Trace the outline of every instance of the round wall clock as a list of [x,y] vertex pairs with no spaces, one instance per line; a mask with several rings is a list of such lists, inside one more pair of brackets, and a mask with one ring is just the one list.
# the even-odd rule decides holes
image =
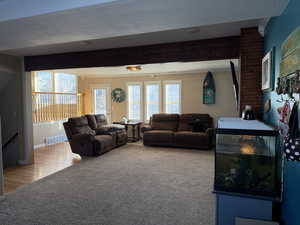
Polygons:
[[115,88],[112,92],[111,94],[112,98],[113,101],[119,103],[123,102],[124,100],[125,102],[126,97],[126,93],[123,89],[119,88]]

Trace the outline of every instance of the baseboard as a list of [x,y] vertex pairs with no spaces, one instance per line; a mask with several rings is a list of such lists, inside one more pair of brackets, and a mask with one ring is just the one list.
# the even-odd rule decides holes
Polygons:
[[41,148],[46,146],[46,144],[37,144],[39,145],[34,145],[34,149],[36,149]]
[[22,166],[29,165],[30,164],[28,160],[18,160],[18,164]]

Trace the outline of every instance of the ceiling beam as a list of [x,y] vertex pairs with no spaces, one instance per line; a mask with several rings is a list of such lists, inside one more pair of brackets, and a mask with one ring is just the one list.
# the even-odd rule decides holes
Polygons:
[[69,53],[48,55],[32,56],[28,56],[24,58],[25,65],[25,69],[27,72],[41,70],[62,69],[79,68],[98,67],[117,66],[141,64],[164,63],[173,62],[188,62],[199,61],[218,60],[239,58],[240,40],[239,36],[234,36],[232,37],[228,37],[212,39],[174,43],[162,44],[143,46],[112,49]]

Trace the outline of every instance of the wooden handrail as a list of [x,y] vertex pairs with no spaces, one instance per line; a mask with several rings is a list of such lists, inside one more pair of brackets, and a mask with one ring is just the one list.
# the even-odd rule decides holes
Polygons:
[[33,95],[40,94],[44,94],[59,95],[68,95],[79,96],[83,94],[79,93],[68,93],[54,92],[32,92]]
[[18,132],[14,134],[6,143],[2,145],[2,150],[4,150],[9,144],[13,142],[15,138],[19,135]]
[[70,93],[64,93],[42,92],[32,92],[32,105],[33,121],[34,123],[45,122],[64,120],[68,118],[82,115],[83,111],[83,97],[81,93],[72,94]]

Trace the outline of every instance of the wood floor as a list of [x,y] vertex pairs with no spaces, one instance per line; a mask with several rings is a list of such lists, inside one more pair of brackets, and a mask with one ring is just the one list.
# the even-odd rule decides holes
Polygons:
[[81,160],[80,156],[72,153],[68,143],[63,143],[49,146],[34,150],[34,164],[26,166],[20,166],[16,168],[11,168],[5,169],[4,174],[4,189],[5,193],[15,191],[19,187],[25,184],[29,184],[72,165],[80,162]]

